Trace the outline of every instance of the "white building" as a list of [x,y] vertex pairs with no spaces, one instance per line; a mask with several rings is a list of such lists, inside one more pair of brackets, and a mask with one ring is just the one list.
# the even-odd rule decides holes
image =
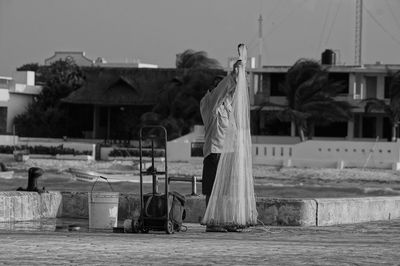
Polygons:
[[[358,108],[353,109],[354,119],[350,121],[334,123],[326,127],[317,126],[313,129],[315,138],[341,139],[352,140],[374,140],[378,137],[380,139],[390,139],[391,131],[390,122],[383,112],[365,113],[363,99],[370,98],[375,98],[384,100],[389,102],[389,86],[391,81],[389,71],[394,73],[400,70],[400,65],[385,65],[379,63],[370,65],[356,66],[332,65],[328,68],[330,79],[344,83],[343,89],[337,97],[338,100],[347,101]],[[294,124],[284,123],[269,119],[271,112],[277,111],[275,106],[262,106],[262,103],[282,104],[286,104],[286,97],[280,89],[280,86],[284,83],[286,74],[290,66],[264,66],[266,67],[255,69],[249,69],[250,91],[251,104],[253,112],[257,110],[261,112],[259,125],[252,125],[259,129],[256,131],[258,136],[286,136],[295,137],[296,135]],[[258,143],[265,143],[260,137]]]
[[35,86],[35,73],[32,71],[19,71],[14,73],[13,77],[0,77],[0,134],[13,134],[13,121],[16,116],[25,112],[29,104],[33,101],[35,96],[41,92],[42,88],[41,86]]
[[66,60],[67,58],[71,59],[79,66],[92,66],[94,62],[94,61],[90,59],[85,56],[85,52],[67,51],[56,51],[54,55],[49,58],[45,59],[45,65],[49,65],[59,60]]

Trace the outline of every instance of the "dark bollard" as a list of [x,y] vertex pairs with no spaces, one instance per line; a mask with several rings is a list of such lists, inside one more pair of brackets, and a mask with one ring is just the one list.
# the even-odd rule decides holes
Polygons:
[[21,187],[18,188],[17,191],[29,191],[41,193],[47,192],[44,187],[41,189],[38,188],[37,181],[38,178],[43,175],[44,171],[40,168],[36,167],[30,167],[28,171],[28,185],[26,189],[24,189]]
[[197,178],[196,176],[192,176],[192,194],[190,195],[197,196],[198,196],[197,191]]

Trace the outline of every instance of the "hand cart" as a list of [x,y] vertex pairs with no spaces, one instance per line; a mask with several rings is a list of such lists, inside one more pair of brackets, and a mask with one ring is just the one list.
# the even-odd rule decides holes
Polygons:
[[[165,230],[168,235],[174,233],[174,228],[173,223],[170,219],[169,211],[172,203],[169,200],[169,188],[167,164],[167,130],[161,126],[145,126],[140,128],[139,133],[140,173],[140,216],[138,221],[137,230],[146,233],[150,230],[159,231]],[[155,144],[161,144],[164,157],[164,171],[157,171],[155,164]],[[144,157],[143,142],[145,141],[151,141],[151,147],[150,155],[151,159],[151,166],[147,169],[143,169],[144,162],[143,157]],[[152,192],[145,194],[143,192],[143,175],[152,175]],[[164,184],[165,188],[164,194],[160,194],[158,191],[158,176],[164,176],[165,180]],[[158,146],[157,148],[158,152],[160,149]]]

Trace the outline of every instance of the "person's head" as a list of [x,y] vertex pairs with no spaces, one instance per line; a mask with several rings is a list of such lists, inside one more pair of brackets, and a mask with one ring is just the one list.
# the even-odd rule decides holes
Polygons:
[[233,68],[233,72],[236,73],[238,72],[238,69],[241,64],[242,64],[242,60],[238,60],[234,63]]

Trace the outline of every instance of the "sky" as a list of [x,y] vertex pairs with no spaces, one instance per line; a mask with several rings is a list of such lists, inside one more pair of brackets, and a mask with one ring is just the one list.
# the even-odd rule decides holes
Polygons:
[[[131,62],[138,60],[168,68],[174,67],[176,55],[188,49],[207,52],[209,56],[218,60],[223,66],[227,66],[228,58],[236,55],[236,45],[242,42],[248,46],[248,55],[257,57],[259,49],[258,44],[258,20],[260,13],[263,17],[263,37],[262,48],[264,65],[291,65],[300,58],[307,58],[319,60],[324,49],[336,50],[338,63],[350,65],[354,64],[355,14],[355,0],[110,0],[0,0],[0,76],[11,76],[15,68],[27,63],[35,63],[44,64],[44,60],[53,55],[55,51],[84,51],[86,56],[93,60],[101,56],[109,62]],[[367,63],[381,62],[387,64],[400,64],[400,17],[395,15],[400,13],[400,0],[364,0],[362,62]]]

